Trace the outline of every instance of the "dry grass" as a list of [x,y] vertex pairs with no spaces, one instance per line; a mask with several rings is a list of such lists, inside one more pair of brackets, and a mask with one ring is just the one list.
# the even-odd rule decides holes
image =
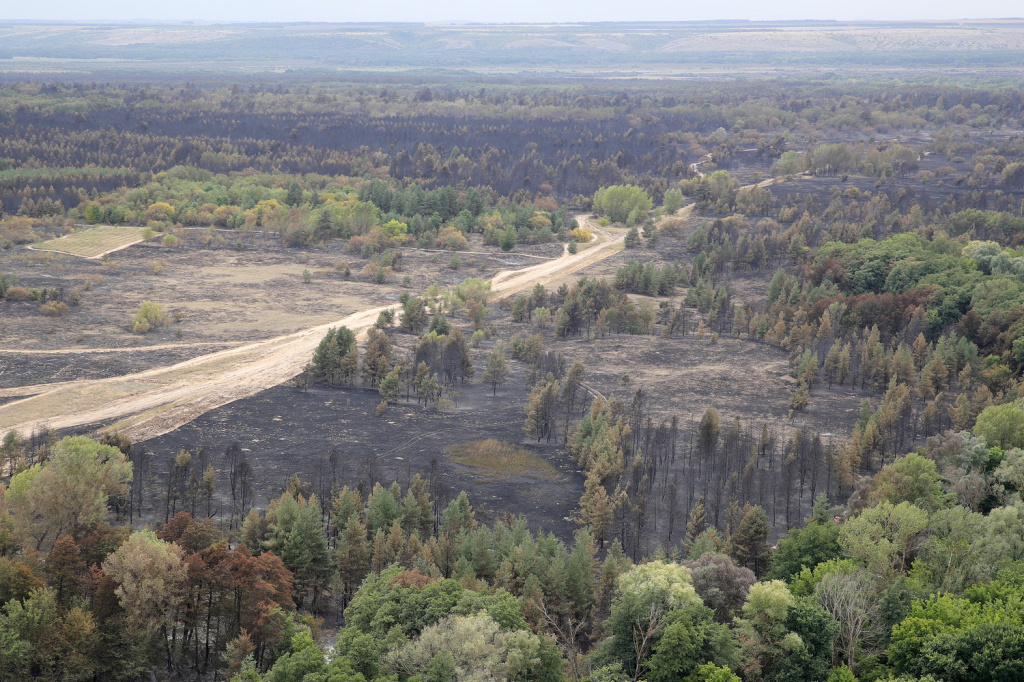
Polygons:
[[59,238],[39,243],[31,247],[37,250],[55,251],[87,258],[97,258],[106,253],[120,249],[142,241],[144,228],[138,227],[103,226],[85,228]]
[[485,439],[448,446],[445,451],[451,461],[476,469],[484,476],[499,479],[510,479],[518,477],[529,477],[547,480],[557,480],[561,478],[559,472],[549,463],[514,444],[493,439]]

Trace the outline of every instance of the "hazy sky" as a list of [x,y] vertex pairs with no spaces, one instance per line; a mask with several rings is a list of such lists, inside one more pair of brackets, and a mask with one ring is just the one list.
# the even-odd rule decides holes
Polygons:
[[685,0],[494,0],[335,0],[67,0],[37,0],[30,2],[4,0],[0,9],[0,19],[72,21],[110,20],[289,21],[386,21],[563,22],[586,21],[748,19],[753,20],[802,19],[876,20],[986,18],[1024,16],[1021,0],[903,0],[727,0],[721,2]]

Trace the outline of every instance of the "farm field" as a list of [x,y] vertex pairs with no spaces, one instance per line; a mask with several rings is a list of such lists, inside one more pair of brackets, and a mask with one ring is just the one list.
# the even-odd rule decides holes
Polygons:
[[32,246],[33,250],[64,253],[85,258],[95,259],[145,241],[145,228],[126,226],[98,225],[91,227],[80,227],[73,233],[54,239],[41,242]]

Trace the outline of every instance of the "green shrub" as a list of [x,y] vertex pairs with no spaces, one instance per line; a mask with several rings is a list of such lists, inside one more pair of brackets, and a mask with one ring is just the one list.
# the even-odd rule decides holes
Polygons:
[[160,304],[146,300],[141,303],[133,321],[133,333],[143,334],[154,328],[164,325],[166,321],[165,314]]
[[394,321],[395,313],[394,309],[389,308],[380,312],[374,326],[379,329],[383,329],[392,325]]

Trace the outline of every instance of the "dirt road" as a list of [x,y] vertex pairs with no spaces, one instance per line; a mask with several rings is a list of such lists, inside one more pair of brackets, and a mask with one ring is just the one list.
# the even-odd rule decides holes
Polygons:
[[[374,324],[380,312],[394,306],[385,306],[360,311],[336,321],[278,337],[215,352],[172,365],[116,377],[19,387],[2,390],[0,396],[20,398],[0,406],[0,439],[12,428],[25,435],[43,428],[60,429],[119,420],[113,425],[137,441],[146,440],[173,430],[210,410],[257,393],[286,381],[298,374],[309,360],[316,346],[330,327],[346,326],[361,335]],[[500,272],[492,280],[492,288],[500,299],[541,283],[545,283],[577,271],[616,252],[621,248],[626,231],[602,228],[591,222],[585,214],[577,219],[595,235],[594,243],[576,254],[566,252],[559,258],[521,269]]]

